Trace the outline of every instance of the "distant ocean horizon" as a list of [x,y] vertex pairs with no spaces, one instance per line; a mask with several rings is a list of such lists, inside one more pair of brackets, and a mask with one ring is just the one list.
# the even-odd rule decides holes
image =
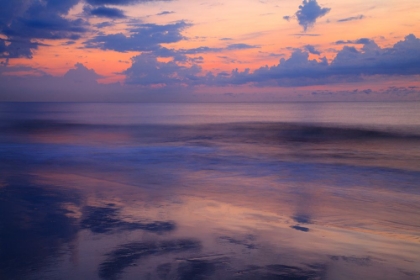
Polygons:
[[420,193],[420,102],[288,102],[279,103],[0,103],[0,278],[11,279],[348,279],[420,279]]
[[[113,114],[118,114],[120,120],[125,120],[129,123],[152,122],[165,122],[196,123],[200,121],[204,123],[217,122],[252,121],[288,122],[295,121],[333,123],[333,122],[361,124],[377,124],[392,125],[397,124],[420,125],[419,113],[420,101],[414,102],[370,102],[342,102],[336,101],[318,102],[309,101],[305,102],[241,103],[162,103],[135,103],[123,102],[119,103],[111,102],[0,102],[0,112],[3,116],[13,113],[14,107],[18,110],[28,110],[21,113],[29,113],[33,111],[41,110],[45,114],[49,112],[48,108],[66,118],[82,121],[81,117],[71,115],[71,110],[76,110],[80,113],[112,118]],[[230,111],[232,107],[237,108],[235,112]],[[112,107],[116,112],[109,111]],[[193,119],[189,117],[198,117],[198,119]],[[170,119],[164,119],[167,115]]]

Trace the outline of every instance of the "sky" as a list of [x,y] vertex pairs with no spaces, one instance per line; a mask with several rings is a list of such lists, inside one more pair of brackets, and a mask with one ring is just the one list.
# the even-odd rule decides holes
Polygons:
[[420,0],[232,0],[228,1],[154,0],[3,0],[0,14],[0,101],[143,102],[270,102],[293,101],[420,101]]

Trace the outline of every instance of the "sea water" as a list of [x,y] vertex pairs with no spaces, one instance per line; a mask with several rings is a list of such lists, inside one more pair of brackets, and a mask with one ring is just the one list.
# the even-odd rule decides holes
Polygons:
[[420,279],[420,103],[330,103],[235,104],[112,104],[84,103],[0,103],[0,279]]

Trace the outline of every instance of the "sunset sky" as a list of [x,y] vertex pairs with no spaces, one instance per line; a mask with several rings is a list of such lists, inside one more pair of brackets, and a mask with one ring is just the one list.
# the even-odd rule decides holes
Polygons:
[[122,102],[141,101],[164,102],[180,101],[203,102],[209,101],[222,102],[244,101],[261,102],[279,101],[370,100],[376,101],[401,100],[420,100],[420,0],[336,0],[231,0],[227,1],[147,0],[3,0],[0,12],[0,101],[73,101]]

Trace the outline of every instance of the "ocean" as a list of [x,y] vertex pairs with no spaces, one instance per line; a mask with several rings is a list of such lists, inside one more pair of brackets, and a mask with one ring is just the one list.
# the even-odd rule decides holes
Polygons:
[[333,102],[321,103],[228,104],[66,103],[0,103],[0,279],[313,279],[396,279],[420,279],[420,103]]

